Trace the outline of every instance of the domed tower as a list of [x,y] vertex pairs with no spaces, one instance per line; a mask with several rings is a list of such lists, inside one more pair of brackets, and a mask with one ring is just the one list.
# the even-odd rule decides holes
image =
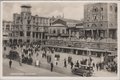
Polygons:
[[24,23],[25,24],[27,24],[27,21],[31,19],[31,6],[29,5],[22,5],[21,8],[21,16]]
[[21,12],[24,13],[31,13],[31,6],[29,5],[22,5],[21,8]]

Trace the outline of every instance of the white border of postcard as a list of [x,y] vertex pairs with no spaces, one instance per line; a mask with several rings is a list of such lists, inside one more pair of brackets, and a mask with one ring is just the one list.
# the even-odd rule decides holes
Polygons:
[[118,34],[120,34],[120,28],[119,27],[120,23],[119,25],[120,21],[120,2],[118,1],[1,1],[1,4],[0,3],[1,9],[1,14],[0,12],[1,16],[1,20],[0,35],[1,33],[0,40],[0,45],[1,43],[0,48],[1,46],[0,50],[1,48],[0,53],[0,60],[1,58],[0,62],[1,66],[0,64],[0,75],[1,79],[4,79],[9,80],[7,79],[15,80],[22,79],[23,80],[27,79],[32,80],[30,79],[35,80],[37,79],[42,80],[49,80],[47,79],[54,80],[102,80],[100,79],[109,80],[120,80],[119,75],[120,75],[120,71],[119,73],[120,69],[119,65],[120,67],[120,61],[119,63],[120,59],[119,53],[120,51],[119,52],[120,43],[119,45],[120,36],[118,35],[117,35],[118,39],[118,73],[116,77],[40,77],[42,76],[38,77],[39,76],[35,77],[30,76],[28,77],[24,76],[20,77],[20,76],[9,77],[5,77],[1,74],[3,73],[2,66],[2,14],[3,16],[2,10],[2,6],[3,8],[2,4],[6,2],[11,2],[9,3],[15,2],[19,2],[17,3],[22,2],[30,2],[34,3],[39,2],[47,2],[45,3],[49,2],[53,2],[54,3],[55,2],[62,3],[66,2],[65,3],[69,2],[72,3],[78,3],[78,2],[82,3],[86,3],[91,2],[89,3],[95,2],[99,2],[104,3],[102,2],[111,3],[117,3],[118,5],[118,27],[117,34]]

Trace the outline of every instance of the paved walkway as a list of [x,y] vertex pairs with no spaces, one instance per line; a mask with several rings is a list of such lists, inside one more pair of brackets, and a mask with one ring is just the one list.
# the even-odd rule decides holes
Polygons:
[[[88,58],[88,56],[77,55],[68,53],[63,53],[55,52],[52,56],[54,57],[55,54],[60,54],[60,62],[59,60],[58,65],[54,65],[54,72],[60,73],[65,75],[63,76],[75,76],[77,75],[73,75],[71,72],[70,65],[67,65],[67,68],[64,68],[64,63],[63,65],[65,57],[67,60],[68,56],[72,56],[73,61],[75,64],[77,60],[81,61],[80,60]],[[42,56],[41,52],[39,52],[39,56],[37,58],[36,55],[33,55],[33,68],[35,64],[35,60],[38,59],[39,59],[41,63],[40,68],[47,69],[45,70],[50,70],[50,64],[48,64],[46,59],[44,58],[42,58]],[[102,77],[113,77],[118,75],[115,73],[109,72],[105,70],[98,71],[97,72],[95,68],[94,71],[95,69],[94,76],[97,77],[95,76],[99,77],[97,76]],[[96,63],[100,62],[100,58],[94,57],[92,57],[92,58],[94,62],[95,63]]]
[[9,60],[8,59],[4,59],[3,62],[3,75],[6,76],[19,76],[17,75],[22,76],[56,76],[54,77],[59,76],[59,77],[62,76],[67,76],[65,74],[61,74],[56,72],[52,72],[49,70],[45,70],[47,69],[40,68],[33,66],[25,64],[24,65],[23,63],[21,67],[18,62],[14,61],[12,61],[13,63],[12,64],[12,68],[10,69],[8,64]]

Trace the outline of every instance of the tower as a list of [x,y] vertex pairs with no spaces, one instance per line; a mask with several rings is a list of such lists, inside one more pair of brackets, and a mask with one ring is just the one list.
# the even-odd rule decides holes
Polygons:
[[31,19],[31,6],[29,5],[22,5],[21,8],[21,16],[24,23],[27,24],[27,21]]
[[31,6],[29,5],[22,5],[21,8],[21,12],[24,13],[31,13]]
[[24,36],[25,38],[26,36],[25,41],[28,41],[28,36],[27,36],[29,33],[29,36],[31,32],[27,30],[31,28],[30,26],[27,26],[31,24],[31,6],[29,5],[22,5],[21,8],[21,15],[22,25],[24,32],[23,30]]
[[116,34],[117,24],[117,4],[115,3],[96,3],[92,4],[88,4],[83,7],[85,7],[84,10],[84,22],[85,22],[84,26],[86,29],[86,37],[90,37],[95,39],[99,39],[110,38],[115,39],[117,38]]

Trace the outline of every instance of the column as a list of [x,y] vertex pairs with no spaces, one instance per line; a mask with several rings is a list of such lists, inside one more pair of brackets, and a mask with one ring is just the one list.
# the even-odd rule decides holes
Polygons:
[[109,38],[109,29],[107,29],[107,38]]
[[30,35],[33,40],[32,35],[33,37],[33,33],[32,30]]
[[84,55],[84,51],[82,51],[82,55]]
[[90,56],[91,55],[91,51],[88,51],[88,55]]
[[75,50],[76,56],[78,54],[78,50]]
[[99,37],[99,33],[97,29],[97,40]]
[[69,28],[69,40],[71,37],[71,30]]
[[92,29],[91,32],[92,38],[94,38],[94,34]]
[[43,34],[41,31],[41,43],[42,45]]

